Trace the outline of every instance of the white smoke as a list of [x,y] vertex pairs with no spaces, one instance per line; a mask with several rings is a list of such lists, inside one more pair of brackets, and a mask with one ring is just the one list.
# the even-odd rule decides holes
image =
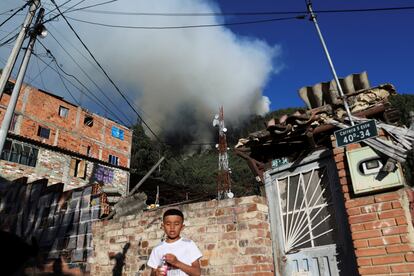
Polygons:
[[[183,116],[190,116],[193,133],[203,134],[204,123],[210,122],[220,106],[223,106],[226,120],[237,120],[249,114],[263,114],[269,111],[270,100],[261,93],[269,77],[282,66],[278,60],[280,49],[278,45],[271,46],[264,41],[256,38],[238,36],[226,27],[196,28],[157,30],[142,30],[99,27],[71,21],[82,38],[114,80],[144,112],[143,116],[155,130],[174,128],[183,124]],[[174,26],[216,24],[223,23],[222,18],[215,17],[151,16],[128,16],[101,14],[80,11],[66,14],[70,17],[109,24],[140,26]],[[221,11],[216,4],[206,0],[179,0],[159,1],[137,0],[122,0],[109,5],[96,8],[102,10],[159,13],[172,13],[181,12],[208,13]],[[62,20],[50,23],[81,49],[79,43],[69,31]],[[78,56],[78,61],[103,83],[103,79],[95,68]],[[66,56],[58,46],[51,46],[61,57]],[[105,90],[114,91],[109,84],[105,84]],[[68,50],[76,56],[70,45],[66,45]],[[119,96],[115,92],[111,92],[114,99]],[[128,108],[124,102],[122,108],[125,112]],[[75,66],[71,72],[80,71]]]

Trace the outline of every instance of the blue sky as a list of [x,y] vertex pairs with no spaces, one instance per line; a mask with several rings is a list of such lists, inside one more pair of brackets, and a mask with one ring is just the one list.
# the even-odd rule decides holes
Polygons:
[[[367,71],[372,86],[387,83],[393,83],[399,93],[414,93],[413,69],[414,57],[414,38],[412,29],[414,25],[414,9],[405,11],[386,11],[366,13],[324,13],[318,15],[318,21],[335,66],[338,76],[345,76],[352,73]],[[228,27],[234,32],[241,35],[257,37],[272,45],[277,44],[281,45],[282,53],[279,59],[285,67],[277,74],[273,74],[264,90],[264,94],[268,96],[272,102],[271,109],[303,105],[297,93],[299,87],[333,79],[331,72],[315,29],[313,23],[307,20],[293,20],[250,25],[234,26]],[[268,11],[300,11],[306,9],[305,1],[269,1],[265,0],[249,1],[223,0],[218,2],[223,12]],[[336,1],[313,1],[313,10],[342,9],[350,9],[386,7],[414,6],[414,1],[376,1],[358,0]],[[236,20],[257,19],[257,17],[244,17]],[[276,15],[269,18],[281,16]]]
[[[414,93],[412,73],[414,58],[414,39],[412,32],[414,10],[363,13],[318,13],[318,21],[339,76],[367,71],[372,86],[387,83],[393,83],[399,93]],[[307,19],[289,20],[247,25],[227,26],[236,36],[262,40],[280,50],[273,62],[279,72],[270,74],[262,93],[271,99],[271,110],[287,107],[295,107],[304,106],[297,92],[301,87],[333,79],[332,75],[320,42],[312,22]],[[100,41],[109,41],[116,46],[117,40],[111,35],[115,29],[107,29],[71,21],[82,37],[111,75],[123,90],[133,91],[137,85],[129,79],[121,79],[129,72],[136,72],[140,68],[134,64],[127,66],[116,64],[118,57],[111,54],[117,50]],[[301,0],[282,1],[266,0],[209,0],[210,4],[217,5],[217,9],[223,12],[261,12],[306,11],[305,1]],[[84,57],[77,54],[82,47],[62,20],[50,22],[49,31],[56,36],[67,49],[109,94],[113,88],[96,68],[85,61]],[[313,10],[350,9],[414,6],[414,1],[322,0],[313,2]],[[145,110],[144,114],[151,125],[162,124],[171,114],[165,112],[164,117],[159,114],[170,105],[174,98],[179,104],[182,99],[188,99],[193,94],[171,94],[169,83],[166,89],[161,89],[166,107],[157,106],[158,98],[153,100],[148,96],[147,102],[137,96],[135,103]],[[37,76],[32,84],[71,100],[55,73],[47,68],[41,75],[37,73],[46,66],[33,57],[29,69],[28,77]],[[49,35],[43,41],[55,54],[65,69],[76,75],[93,91],[94,85],[89,82]],[[121,17],[78,12],[69,15],[97,22],[109,22],[115,24],[140,25],[142,17]],[[152,25],[184,25],[196,22],[210,22],[211,18],[176,18],[177,23],[163,22],[171,18],[148,17]],[[119,0],[115,3],[96,8],[100,10],[140,11],[136,0]],[[227,16],[222,18],[223,22],[236,22],[285,17],[291,15],[274,15],[272,16]],[[188,5],[177,10],[177,6],[169,7],[172,0],[152,9],[146,6],[144,12],[162,12],[164,8],[169,12],[180,12],[192,10]],[[160,59],[158,53],[173,52],[168,44],[163,47],[151,47],[154,53],[150,53],[148,64],[152,66],[153,60]],[[152,31],[126,30],[117,37],[121,39],[125,36],[144,37],[160,32]],[[111,116],[76,92],[72,91],[85,107],[104,115]],[[14,22],[10,22],[0,28],[1,38],[22,22],[23,12]],[[218,104],[214,101],[208,109],[204,106],[195,109],[205,113],[199,120],[210,120],[211,112],[216,112]],[[24,4],[23,0],[2,0],[1,12]],[[160,63],[151,76],[151,67],[142,68],[149,72],[141,75],[144,80],[154,78],[158,82],[157,75],[165,64]],[[0,47],[0,66],[2,66],[9,53],[11,45]],[[117,106],[134,118],[134,112],[122,107],[125,103],[116,96],[112,98]],[[138,41],[132,52],[126,53],[133,56],[143,41]],[[210,81],[214,81],[218,73],[210,69]],[[52,7],[50,0],[44,0],[45,8],[49,11]],[[204,103],[218,96],[212,94],[207,97],[201,98]],[[100,0],[87,0],[82,5],[104,2]],[[202,49],[204,41],[200,38],[195,46]],[[167,69],[166,75],[177,70],[176,66]],[[242,95],[238,94],[229,96],[229,102]],[[38,44],[36,51],[41,54],[45,51]],[[0,17],[0,23],[9,15],[3,13]],[[173,41],[175,32],[166,31]],[[169,100],[165,100],[166,95],[165,91],[172,95]],[[202,33],[205,29],[196,29],[194,33]],[[241,82],[240,77],[228,82]],[[43,54],[42,58],[49,62],[51,61]],[[194,56],[188,55],[189,64]],[[183,33],[184,40],[190,36]],[[72,0],[72,4],[82,1]],[[261,63],[261,71],[266,66]],[[149,5],[153,2],[142,1]],[[255,66],[250,72],[257,71]],[[239,110],[246,109],[244,104]],[[202,4],[203,0],[194,0]],[[186,82],[178,90],[186,86]],[[220,90],[215,93],[224,94]],[[138,64],[142,65],[142,58]],[[57,3],[67,2],[61,0]],[[29,77],[25,80],[31,82]],[[129,3],[129,8],[124,5]],[[150,95],[154,95],[152,89]]]

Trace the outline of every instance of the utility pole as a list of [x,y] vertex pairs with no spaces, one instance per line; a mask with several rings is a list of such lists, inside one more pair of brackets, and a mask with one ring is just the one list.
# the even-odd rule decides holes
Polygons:
[[213,122],[213,126],[217,126],[219,129],[219,144],[215,146],[219,149],[219,158],[218,169],[219,167],[217,182],[217,191],[218,199],[231,198],[235,197],[231,190],[231,186],[230,171],[228,159],[227,149],[226,134],[227,130],[224,123],[224,113],[222,105],[219,110],[219,114],[216,114]]
[[42,7],[38,13],[35,23],[29,31],[30,39],[21,65],[19,71],[10,99],[9,103],[0,128],[0,153],[2,152],[10,125],[15,109],[20,91],[24,78],[30,58],[37,36],[40,35],[45,36],[45,29],[42,23],[44,13],[44,9]]
[[28,13],[25,19],[21,30],[17,37],[15,44],[5,66],[0,77],[0,99],[2,95],[5,87],[10,77],[11,72],[14,66],[19,52],[22,46],[22,44],[28,31],[33,18],[37,9],[40,5],[40,0],[33,0]]
[[348,104],[346,95],[343,92],[343,90],[338,78],[332,61],[330,55],[323,37],[317,22],[316,16],[313,11],[311,1],[307,0],[307,8],[310,15],[310,19],[312,20],[314,24],[322,45],[328,61],[331,70],[338,88],[339,93],[343,101],[345,109],[352,126],[354,125],[354,122],[352,118],[350,109]]

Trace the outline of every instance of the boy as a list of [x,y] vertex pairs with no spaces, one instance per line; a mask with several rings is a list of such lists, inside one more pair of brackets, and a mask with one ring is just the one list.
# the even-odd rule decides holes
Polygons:
[[[151,276],[176,276],[181,276],[197,276],[201,275],[199,259],[203,256],[193,241],[180,237],[180,233],[184,227],[184,217],[182,211],[175,209],[168,209],[163,215],[163,220],[162,227],[167,238],[153,249],[147,264],[152,268]],[[168,265],[168,269],[165,273],[161,267],[163,258]]]

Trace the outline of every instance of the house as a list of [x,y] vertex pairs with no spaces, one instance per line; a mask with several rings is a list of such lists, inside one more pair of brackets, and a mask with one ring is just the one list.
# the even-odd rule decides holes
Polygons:
[[[132,130],[112,120],[91,112],[56,95],[28,85],[23,85],[18,100],[15,112],[6,142],[0,159],[0,177],[7,181],[11,181],[23,177],[28,177],[28,183],[40,179],[48,179],[48,185],[63,183],[65,191],[96,183],[116,188],[122,196],[128,191],[130,158],[132,139]],[[9,82],[0,101],[0,122],[2,122],[10,97],[13,83]]]
[[239,141],[236,150],[248,163],[267,198],[276,275],[397,275],[414,273],[414,259],[412,258],[414,235],[412,206],[414,200],[413,189],[407,185],[402,168],[414,141],[414,131],[395,125],[399,112],[390,106],[388,98],[396,93],[394,86],[386,84],[371,88],[367,73],[350,75],[340,80],[356,127],[352,127],[335,82],[331,81],[301,88],[298,92],[308,108],[268,121],[266,129],[253,133]]

